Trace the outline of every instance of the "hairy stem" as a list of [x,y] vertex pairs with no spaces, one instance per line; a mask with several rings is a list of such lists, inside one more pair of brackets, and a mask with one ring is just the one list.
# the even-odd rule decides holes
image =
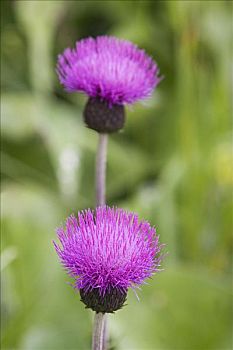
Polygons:
[[108,339],[109,341],[108,334],[108,317],[106,313],[105,315],[104,325],[103,336],[103,350],[108,350]]
[[[99,136],[99,140],[97,152],[96,163],[96,205],[98,206],[106,204],[106,168],[107,152],[108,134],[100,133]],[[93,350],[99,349],[103,350],[107,350],[108,337],[107,320],[107,315],[100,314],[96,314],[94,327],[93,334]],[[96,331],[97,324],[101,322],[96,319],[102,315],[101,328],[102,331],[101,336],[101,347],[94,348],[95,344],[94,339]]]
[[96,160],[96,205],[98,206],[103,205],[105,204],[106,182],[106,167],[107,147],[108,135],[100,132],[99,137],[99,141]]
[[93,331],[92,346],[92,350],[104,350],[104,331],[106,314],[101,313],[97,313],[95,314]]

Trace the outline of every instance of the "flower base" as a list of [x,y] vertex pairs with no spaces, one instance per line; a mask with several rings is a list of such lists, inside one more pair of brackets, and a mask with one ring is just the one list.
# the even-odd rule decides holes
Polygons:
[[98,132],[103,133],[112,133],[118,131],[124,127],[125,119],[125,111],[123,105],[115,105],[109,106],[108,101],[102,101],[97,98],[89,98],[84,110],[84,120],[87,126],[88,127]]
[[127,290],[123,290],[118,288],[113,288],[105,293],[104,295],[101,294],[99,289],[97,288],[96,288],[86,292],[82,289],[80,289],[80,292],[81,300],[86,306],[86,308],[90,308],[94,311],[103,313],[112,313],[122,308],[123,307],[127,297]]

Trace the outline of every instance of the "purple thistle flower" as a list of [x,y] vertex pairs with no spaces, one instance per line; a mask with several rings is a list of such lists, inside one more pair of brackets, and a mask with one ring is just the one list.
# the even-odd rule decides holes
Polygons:
[[84,92],[90,97],[99,99],[106,102],[110,105],[120,104],[121,105],[134,103],[136,101],[150,96],[154,88],[157,86],[161,79],[158,75],[159,71],[157,64],[142,50],[132,43],[128,41],[109,36],[100,36],[95,39],[91,38],[83,39],[76,43],[75,49],[66,48],[63,54],[58,56],[57,72],[61,83],[68,92]]
[[159,244],[159,238],[156,234],[155,228],[151,227],[148,222],[139,220],[137,215],[120,209],[104,206],[96,208],[95,213],[89,209],[79,213],[77,218],[73,215],[69,217],[66,222],[65,228],[61,227],[57,229],[57,234],[60,241],[60,245],[54,243],[56,251],[62,263],[67,271],[75,280],[75,287],[80,290],[82,301],[89,307],[98,312],[112,312],[122,307],[126,298],[128,288],[134,288],[142,284],[146,278],[150,277],[159,270],[161,256],[159,255],[162,245]]

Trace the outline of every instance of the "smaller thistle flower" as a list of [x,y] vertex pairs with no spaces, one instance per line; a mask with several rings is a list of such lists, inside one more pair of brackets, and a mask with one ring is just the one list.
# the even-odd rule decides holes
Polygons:
[[150,226],[148,222],[139,220],[137,215],[120,209],[103,206],[97,208],[95,212],[89,209],[78,214],[78,219],[74,216],[68,217],[65,227],[58,228],[57,233],[60,243],[58,246],[54,241],[55,248],[61,262],[71,277],[75,279],[75,286],[80,292],[81,300],[86,306],[96,312],[109,313],[116,311],[122,307],[127,297],[128,288],[134,288],[139,286],[143,283],[145,279],[149,278],[159,270],[161,258],[160,251],[162,246],[159,242],[159,238],[156,234],[155,228]]
[[139,100],[149,97],[162,78],[158,77],[159,70],[157,64],[142,50],[132,43],[128,41],[109,36],[100,36],[95,39],[91,38],[84,39],[77,42],[74,49],[67,48],[63,54],[58,56],[57,72],[61,83],[68,92],[82,92],[90,96],[84,112],[84,118],[87,126],[99,132],[111,133],[120,129],[124,126],[125,117],[124,104],[131,104]]

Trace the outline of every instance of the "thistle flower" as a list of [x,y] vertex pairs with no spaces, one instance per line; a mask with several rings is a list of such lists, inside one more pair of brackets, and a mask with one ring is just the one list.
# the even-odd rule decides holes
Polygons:
[[80,291],[81,301],[85,303],[86,307],[90,308],[95,311],[105,313],[113,312],[121,308],[126,300],[128,288],[134,288],[140,286],[146,279],[150,277],[159,270],[161,256],[159,255],[162,245],[159,244],[159,238],[156,234],[155,228],[151,227],[149,223],[145,221],[140,221],[137,215],[120,209],[103,206],[97,208],[94,212],[88,209],[79,213],[77,218],[73,216],[68,217],[65,227],[58,228],[57,233],[60,242],[60,246],[54,243],[56,251],[62,264],[68,272],[75,280],[74,286]]
[[[58,56],[57,72],[61,83],[68,92],[82,92],[88,95],[90,99],[87,104],[84,113],[84,118],[87,125],[91,128],[100,132],[112,132],[118,130],[123,127],[125,118],[123,105],[132,103],[150,96],[154,88],[157,86],[161,79],[158,75],[159,72],[157,64],[142,50],[132,43],[128,41],[109,36],[100,36],[95,39],[91,38],[84,39],[77,42],[74,49],[67,48],[62,55]],[[99,113],[95,112],[100,109]]]

